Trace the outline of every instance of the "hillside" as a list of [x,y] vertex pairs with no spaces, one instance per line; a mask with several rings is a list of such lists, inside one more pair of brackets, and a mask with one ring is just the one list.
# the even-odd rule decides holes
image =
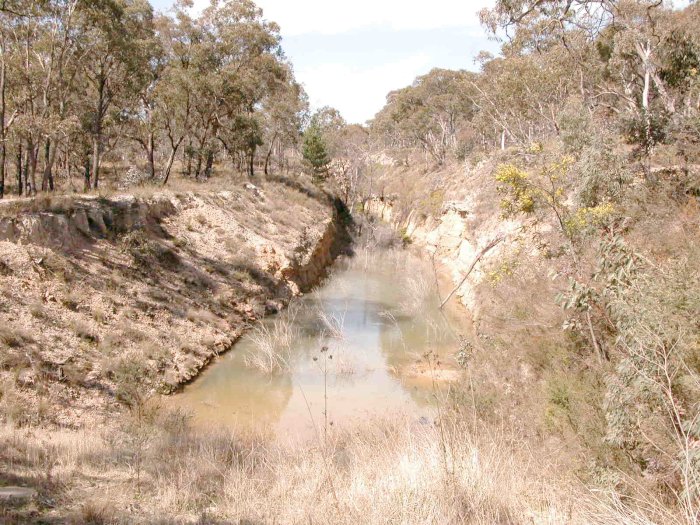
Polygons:
[[157,393],[170,393],[191,379],[216,356],[229,350],[244,330],[261,317],[285,306],[293,296],[317,282],[343,242],[334,219],[335,208],[325,195],[312,189],[293,190],[281,182],[266,182],[259,187],[243,182],[238,190],[188,193],[162,192],[139,196],[122,195],[108,198],[58,197],[35,202],[9,202],[0,209],[0,267],[2,271],[2,394],[0,405],[4,418],[16,424],[51,424],[81,428],[121,410],[120,406]]
[[[475,410],[487,428],[505,421],[534,448],[538,457],[554,458],[562,474],[570,471],[590,486],[648,497],[658,497],[672,505],[678,473],[693,467],[671,458],[696,451],[697,441],[674,434],[675,416],[669,418],[669,402],[689,407],[677,417],[689,429],[699,393],[697,361],[700,301],[700,210],[697,199],[700,169],[693,165],[687,174],[672,166],[655,166],[656,181],[650,185],[642,173],[633,174],[630,189],[616,201],[611,226],[600,231],[593,213],[568,224],[578,229],[571,239],[544,203],[531,211],[508,214],[508,191],[501,175],[505,166],[518,165],[533,182],[543,164],[561,154],[555,148],[536,154],[514,148],[494,153],[474,163],[454,163],[428,172],[422,167],[387,167],[377,182],[384,196],[370,199],[364,208],[372,215],[393,224],[406,240],[429,253],[437,269],[451,276],[451,284],[438,291],[442,299],[454,292],[470,314],[468,375]],[[565,192],[574,192],[575,180],[563,178],[561,210],[568,213]],[[660,346],[645,356],[640,348],[653,343]],[[617,286],[630,286],[623,296]],[[567,253],[571,242],[575,248],[574,255]]]
[[470,2],[417,3],[380,0],[376,5],[226,0],[3,0],[0,4],[0,524],[385,525],[700,525],[700,2],[662,0],[488,0],[476,14]]

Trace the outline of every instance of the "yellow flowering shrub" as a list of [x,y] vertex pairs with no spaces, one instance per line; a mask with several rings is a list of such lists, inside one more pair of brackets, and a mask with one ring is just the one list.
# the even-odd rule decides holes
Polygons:
[[565,225],[569,234],[573,236],[582,232],[591,227],[600,227],[609,221],[615,212],[614,206],[610,203],[605,203],[597,206],[581,208],[579,209],[567,219]]
[[500,204],[505,216],[513,215],[520,212],[525,213],[532,213],[535,208],[535,201],[536,191],[529,182],[529,176],[526,172],[511,164],[503,164],[498,166],[495,175],[496,182],[498,183],[497,189],[504,197]]

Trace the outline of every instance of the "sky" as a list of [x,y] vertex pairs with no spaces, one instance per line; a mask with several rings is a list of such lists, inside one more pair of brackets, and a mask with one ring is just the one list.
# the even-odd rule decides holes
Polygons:
[[[337,108],[349,123],[363,123],[373,117],[383,106],[388,92],[408,85],[418,76],[426,73],[435,67],[454,69],[475,69],[474,58],[480,50],[498,51],[499,45],[488,38],[478,21],[478,11],[493,4],[495,0],[355,0],[351,3],[328,0],[256,0],[257,5],[263,9],[264,18],[277,22],[281,28],[284,51],[293,63],[297,80],[304,85],[314,109],[327,105]],[[151,0],[156,9],[168,10],[173,0]],[[208,0],[195,0],[195,7],[203,7]]]

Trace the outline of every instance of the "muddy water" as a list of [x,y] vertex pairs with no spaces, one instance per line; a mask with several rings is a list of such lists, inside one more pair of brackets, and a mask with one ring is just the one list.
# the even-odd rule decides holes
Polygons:
[[[357,420],[389,415],[407,415],[423,422],[433,417],[436,391],[444,387],[444,378],[457,374],[454,364],[456,341],[448,322],[438,309],[433,276],[427,274],[425,265],[406,263],[406,256],[388,255],[374,251],[339,262],[328,280],[314,292],[300,299],[287,311],[263,321],[262,326],[242,338],[234,348],[181,393],[168,400],[168,404],[190,412],[196,425],[268,431],[278,436],[308,436],[327,425],[344,425]],[[272,373],[256,368],[254,358],[262,352],[260,331],[289,334],[288,344],[278,344],[275,350],[285,357],[284,364]],[[423,357],[431,351],[431,359]]]

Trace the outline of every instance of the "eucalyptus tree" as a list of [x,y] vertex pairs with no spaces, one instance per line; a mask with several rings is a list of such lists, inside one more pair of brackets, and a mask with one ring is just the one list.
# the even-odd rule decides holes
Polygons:
[[280,43],[279,26],[263,19],[261,10],[250,0],[238,0],[222,3],[214,2],[204,10],[197,22],[201,32],[201,42],[197,44],[196,54],[199,67],[210,70],[206,75],[199,75],[194,81],[196,97],[193,107],[195,133],[196,177],[204,179],[209,177],[216,153],[221,146],[232,158],[240,151],[246,154],[249,174],[252,170],[257,147],[262,144],[261,129],[256,115],[259,105],[265,97],[286,74]]
[[[164,123],[158,114],[159,104],[159,93],[162,80],[172,58],[168,53],[165,38],[172,36],[166,28],[172,24],[171,19],[165,16],[157,16],[152,19],[153,26],[143,34],[143,38],[139,44],[139,49],[142,53],[142,61],[139,81],[134,86],[135,90],[133,104],[125,108],[126,129],[125,136],[140,146],[146,157],[148,178],[152,180],[156,178],[156,162],[155,158],[159,139]],[[169,110],[175,112],[175,104],[171,104]],[[162,37],[161,32],[167,33],[168,37]]]
[[458,127],[469,120],[475,111],[469,81],[476,75],[465,71],[453,71],[441,69],[434,69],[426,75],[418,77],[411,86],[390,93],[385,108],[376,116],[373,125],[394,137],[395,142],[417,145],[439,165],[445,164],[448,153],[456,148]]
[[559,133],[558,117],[571,95],[577,92],[578,80],[569,74],[570,61],[561,48],[557,46],[536,54],[526,54],[511,52],[502,57],[489,59],[482,61],[481,74],[471,78],[468,82],[472,89],[470,98],[475,107],[473,122],[485,138],[493,133],[502,150],[510,142],[523,146]]
[[280,83],[278,87],[266,97],[262,104],[262,116],[263,140],[266,150],[264,161],[264,174],[270,174],[272,169],[272,160],[275,153],[280,169],[282,168],[285,149],[289,147],[294,147],[299,144],[302,134],[302,129],[304,122],[308,117],[309,105],[307,96],[302,86],[294,80],[290,67],[287,80]]
[[262,145],[266,172],[275,150],[281,158],[289,145],[296,145],[309,103],[281,49],[278,25],[265,20],[261,10],[250,0],[213,1],[202,13],[193,14],[191,0],[180,0],[168,15],[155,15],[147,0],[5,0],[0,6],[0,197],[5,193],[9,159],[17,165],[17,187],[20,193],[34,194],[39,190],[53,190],[55,173],[63,174],[72,186],[72,172],[83,170],[85,191],[99,187],[104,156],[109,161],[127,158],[132,162],[145,165],[149,178],[168,182],[178,155],[184,153],[185,172],[205,181],[210,176],[215,162],[231,158],[252,173]]
[[159,78],[154,94],[155,105],[154,118],[160,127],[167,140],[167,159],[162,171],[162,178],[164,185],[168,182],[177,154],[185,140],[190,136],[190,125],[193,107],[194,80],[200,73],[195,58],[195,50],[200,34],[188,12],[186,4],[177,4],[174,18],[166,16],[157,19],[157,32],[165,54],[169,59]]
[[[679,94],[664,71],[668,63],[669,49],[677,48],[680,42],[691,43],[697,31],[697,24],[689,25],[678,24],[678,17],[698,15],[698,5],[690,5],[682,15],[674,11],[670,2],[663,0],[632,0],[623,2],[592,0],[498,0],[494,8],[481,11],[482,22],[494,33],[501,29],[514,41],[527,42],[527,48],[534,49],[543,38],[552,41],[556,40],[574,59],[571,64],[583,78],[584,72],[580,67],[583,56],[591,57],[590,49],[596,50],[599,58],[599,75],[593,75],[595,82],[585,94],[591,105],[602,106],[618,116],[628,129],[630,137],[647,153],[662,138],[665,121],[674,117],[679,105]],[[583,36],[585,44],[571,41],[573,35]],[[686,77],[693,75],[691,66],[684,72]]]
[[124,110],[136,104],[136,95],[148,81],[149,61],[148,51],[153,31],[153,10],[146,0],[90,0],[80,4],[80,51],[83,56],[83,69],[86,82],[86,98],[92,104],[89,128],[91,147],[89,168],[86,162],[86,186],[98,187],[102,154],[105,147],[105,133],[122,121]]

